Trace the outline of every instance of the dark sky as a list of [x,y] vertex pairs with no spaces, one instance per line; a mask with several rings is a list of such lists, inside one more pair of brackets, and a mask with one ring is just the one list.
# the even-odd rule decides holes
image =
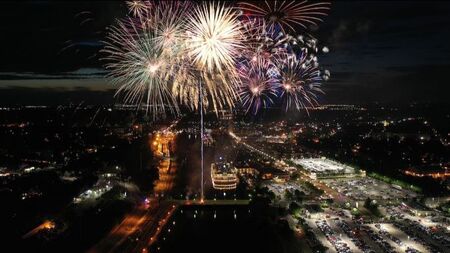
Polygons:
[[[331,71],[331,80],[323,85],[326,95],[322,100],[326,103],[352,103],[393,102],[409,103],[414,102],[447,102],[450,88],[447,76],[450,69],[450,2],[416,1],[338,1],[333,3],[329,15],[317,30],[313,32],[323,44],[329,47],[331,51],[320,58],[321,64]],[[113,102],[111,88],[103,77],[105,73],[97,53],[100,48],[106,27],[125,15],[127,11],[123,1],[44,1],[16,2],[0,2],[0,104],[36,104],[78,102],[84,100],[88,103],[102,103]]]

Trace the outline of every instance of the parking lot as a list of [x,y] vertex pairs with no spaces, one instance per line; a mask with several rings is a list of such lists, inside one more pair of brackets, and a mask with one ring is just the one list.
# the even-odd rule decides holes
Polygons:
[[412,240],[416,241],[425,247],[430,252],[446,252],[450,246],[450,236],[447,228],[437,223],[433,222],[431,217],[420,217],[413,215],[415,210],[405,206],[401,205],[396,207],[391,207],[387,209],[387,213],[396,219],[392,224],[409,236]]
[[[328,224],[326,220],[317,220],[316,219],[315,224],[325,236],[327,239],[333,246],[338,253],[346,253],[353,252],[350,247],[351,247],[348,242],[347,238],[342,238],[342,234],[337,234],[335,228],[334,229]],[[354,245],[352,245],[353,247],[354,249]]]
[[330,212],[313,214],[310,218],[306,219],[307,223],[311,228],[323,245],[329,248],[332,247],[332,252],[356,252],[373,253],[377,252],[378,248],[369,246],[366,239],[364,241],[362,236],[355,232],[355,227],[359,225],[354,223],[346,213],[339,212],[340,215],[334,213]]
[[414,192],[407,190],[396,188],[384,182],[368,177],[358,177],[354,178],[345,178],[322,180],[326,184],[333,189],[346,196],[358,201],[364,201],[368,197],[379,201],[384,200],[389,201],[396,200],[400,200],[406,198],[411,198],[417,196]]
[[429,252],[424,245],[415,240],[396,227],[392,224],[384,223],[380,224],[371,224],[367,226],[375,232],[379,234],[384,240],[390,244],[392,248],[399,252]]
[[[422,252],[439,253],[447,252],[448,246],[445,236],[440,233],[433,234],[430,230],[423,226],[418,222],[405,218],[400,218],[393,222],[385,223],[367,223],[359,219],[353,219],[348,211],[336,210],[327,209],[325,212],[312,214],[307,218],[305,218],[306,222],[323,246],[329,247],[330,252],[362,252],[366,253],[385,252],[403,252],[407,253]],[[400,215],[402,217],[406,216]]]

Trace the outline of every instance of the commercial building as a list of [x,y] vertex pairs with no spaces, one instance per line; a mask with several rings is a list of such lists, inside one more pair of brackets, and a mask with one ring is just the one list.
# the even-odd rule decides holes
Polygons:
[[236,189],[238,181],[237,172],[235,168],[229,163],[227,162],[217,162],[211,164],[211,178],[212,180],[213,188],[217,190],[231,190]]

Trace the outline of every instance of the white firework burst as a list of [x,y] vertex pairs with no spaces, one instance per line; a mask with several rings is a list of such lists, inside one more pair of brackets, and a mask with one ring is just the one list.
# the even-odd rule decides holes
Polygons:
[[135,20],[131,19],[127,19],[119,22],[109,30],[108,38],[105,42],[105,47],[103,51],[107,56],[103,59],[107,61],[106,68],[110,71],[109,76],[114,84],[119,86],[116,95],[124,95],[124,103],[137,104],[145,103],[146,110],[152,114],[154,118],[165,114],[166,108],[170,109],[172,113],[178,114],[179,110],[176,101],[173,97],[169,85],[171,82],[174,69],[173,59],[164,53],[162,49],[155,45],[153,33],[141,30],[141,26],[136,24]]

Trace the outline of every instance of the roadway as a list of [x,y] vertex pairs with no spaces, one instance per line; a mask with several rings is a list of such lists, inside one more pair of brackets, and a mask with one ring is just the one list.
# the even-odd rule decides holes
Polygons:
[[[329,187],[324,183],[319,180],[311,178],[308,173],[302,170],[298,169],[299,175],[299,180],[306,182],[310,182],[317,188],[323,191],[327,195],[334,199],[335,201],[343,203],[348,201],[347,197],[343,195],[335,190]],[[248,149],[256,153],[274,161],[279,164],[289,164],[288,162],[278,159],[273,156],[265,151],[259,149],[250,144],[245,142],[242,138],[238,136],[234,133],[230,131],[229,134],[237,143],[241,144]],[[287,171],[286,168],[279,167],[277,168],[283,171]]]
[[158,208],[152,210],[156,210],[151,216],[152,218],[147,221],[140,226],[141,229],[132,235],[132,238],[118,248],[116,252],[145,252],[149,246],[156,242],[160,234],[164,227],[178,208],[178,205],[171,203],[168,201],[162,201],[158,206]]
[[186,200],[162,200],[164,195],[171,192],[174,186],[174,181],[177,171],[177,164],[169,158],[170,152],[170,143],[173,143],[175,135],[169,131],[157,132],[150,144],[154,152],[161,155],[161,159],[158,168],[159,177],[154,184],[152,196],[148,198],[148,202],[138,206],[129,214],[125,216],[122,222],[112,229],[108,235],[87,252],[92,253],[102,253],[106,252],[110,253],[119,252],[146,252],[151,245],[158,240],[159,235],[170,218],[176,211],[179,206],[186,205],[248,205],[249,200],[235,199],[237,200],[206,200],[202,201]]
[[[147,201],[138,205],[132,210],[130,214],[126,215],[122,222],[112,229],[105,238],[104,238],[88,251],[90,253],[109,252],[107,253],[120,252],[131,252],[136,246],[136,240],[142,237],[148,236],[158,224],[159,220],[163,214],[168,212],[173,205],[161,200],[161,197],[172,190],[177,169],[177,165],[166,155],[162,155],[158,167],[159,178],[154,182],[153,195],[147,198]],[[158,133],[154,138],[151,144],[153,151],[161,153],[165,151],[170,154],[169,143],[173,142],[175,135],[169,131],[163,131],[163,133]],[[140,246],[140,242],[137,245]]]
[[130,214],[126,215],[122,222],[113,228],[105,238],[104,238],[92,248],[88,251],[89,253],[110,252],[118,252],[117,249],[133,234],[140,229],[141,225],[147,223],[152,220],[151,218],[153,213],[156,209],[154,208],[150,209],[146,209],[144,205],[140,205],[133,210]]

